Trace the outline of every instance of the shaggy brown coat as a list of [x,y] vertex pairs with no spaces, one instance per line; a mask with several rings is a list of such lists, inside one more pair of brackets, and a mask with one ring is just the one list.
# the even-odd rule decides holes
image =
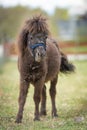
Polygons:
[[[18,44],[19,50],[18,66],[20,74],[20,84],[19,103],[19,109],[16,120],[17,123],[20,123],[22,120],[24,106],[26,99],[27,94],[30,83],[32,83],[34,86],[34,94],[35,110],[35,116],[34,120],[40,120],[40,115],[46,115],[46,88],[45,83],[48,81],[50,81],[50,93],[52,104],[52,116],[58,116],[57,113],[56,105],[55,104],[56,88],[56,84],[58,79],[58,75],[60,71],[63,72],[70,72],[74,70],[74,66],[68,62],[67,58],[64,54],[60,52],[58,45],[58,43],[54,40],[50,38],[49,37],[50,33],[48,29],[48,27],[46,21],[47,20],[42,17],[35,17],[35,18],[27,20],[19,36]],[[46,45],[46,49],[45,51],[43,46],[39,46],[32,51],[32,50],[30,47],[31,43],[33,47],[33,45],[37,44],[36,39],[41,40],[42,43]],[[39,112],[39,104],[41,100],[41,108]],[[35,55],[36,57],[38,53],[37,62],[35,59]],[[41,57],[44,52],[45,56]],[[36,37],[40,36],[39,37],[39,38]]]

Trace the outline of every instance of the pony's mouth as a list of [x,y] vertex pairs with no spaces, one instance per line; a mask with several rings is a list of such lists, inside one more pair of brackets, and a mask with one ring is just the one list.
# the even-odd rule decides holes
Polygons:
[[40,55],[39,57],[37,53],[36,53],[35,57],[34,57],[36,62],[41,62],[41,58],[42,59]]
[[39,47],[35,49],[34,54],[34,58],[36,62],[40,62],[45,58],[46,54],[46,49],[45,51],[43,47]]
[[31,46],[30,46],[32,53],[33,56],[36,62],[41,62],[45,56],[46,54],[46,45],[43,43],[37,43],[39,44],[35,44]]

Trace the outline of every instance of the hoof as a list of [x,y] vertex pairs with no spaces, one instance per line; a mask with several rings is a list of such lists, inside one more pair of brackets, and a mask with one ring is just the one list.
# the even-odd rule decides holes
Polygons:
[[52,118],[58,118],[58,114],[54,114],[53,116],[52,114]]
[[23,122],[19,119],[17,119],[16,118],[15,123],[21,123]]
[[34,121],[40,121],[40,118],[36,118],[35,116]]
[[46,111],[42,111],[44,112],[40,112],[40,116],[46,116],[47,115]]

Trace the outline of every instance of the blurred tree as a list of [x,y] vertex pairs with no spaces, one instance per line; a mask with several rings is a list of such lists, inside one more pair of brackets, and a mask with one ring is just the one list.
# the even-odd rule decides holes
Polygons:
[[43,14],[47,16],[47,14],[42,10],[38,8],[33,10],[34,9],[28,8],[30,7],[25,7],[18,5],[18,6],[6,8],[0,6],[0,43],[3,42],[7,42],[16,38],[14,37],[17,37],[18,33],[19,30],[22,25],[26,19],[29,19],[27,18],[35,14]]
[[0,43],[3,42],[7,42],[11,40],[15,40],[15,39],[17,36],[19,31],[25,20],[29,18],[30,16],[31,18],[35,15],[41,15],[46,16],[46,17],[48,20],[49,29],[50,29],[52,36],[56,37],[57,39],[58,35],[58,30],[57,21],[60,19],[68,19],[68,11],[65,9],[56,8],[54,14],[49,16],[46,12],[39,8],[33,9],[29,7],[26,7],[18,5],[19,6],[5,8],[0,6]]
[[68,10],[63,8],[56,8],[54,14],[52,18],[52,24],[50,24],[55,26],[52,26],[52,29],[55,36],[58,37],[58,31],[59,33],[58,25],[58,21],[63,20],[68,20],[69,18]]
[[20,22],[24,16],[27,11],[28,13],[29,9],[24,8],[26,7],[16,6],[18,7],[10,8],[12,7],[8,8],[0,7],[0,43],[1,41],[5,42],[9,41],[9,40],[14,38],[15,37],[19,27],[20,23]]
[[68,10],[63,8],[56,8],[55,11],[54,16],[55,20],[68,20],[69,18]]

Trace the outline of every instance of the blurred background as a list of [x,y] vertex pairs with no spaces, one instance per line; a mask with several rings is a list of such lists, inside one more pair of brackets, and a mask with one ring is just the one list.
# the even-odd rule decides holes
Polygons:
[[16,58],[17,53],[17,49],[16,42],[19,31],[25,20],[35,15],[36,14],[42,14],[48,18],[48,22],[49,28],[53,37],[57,39],[59,41],[59,45],[62,50],[68,55],[70,59],[87,59],[87,14],[87,0],[77,0],[79,1],[71,0],[64,0],[66,1],[60,0],[47,0],[49,1],[43,0],[37,0],[36,2],[33,0],[4,0],[0,0],[0,61],[1,63],[1,59],[9,57],[14,58]]

